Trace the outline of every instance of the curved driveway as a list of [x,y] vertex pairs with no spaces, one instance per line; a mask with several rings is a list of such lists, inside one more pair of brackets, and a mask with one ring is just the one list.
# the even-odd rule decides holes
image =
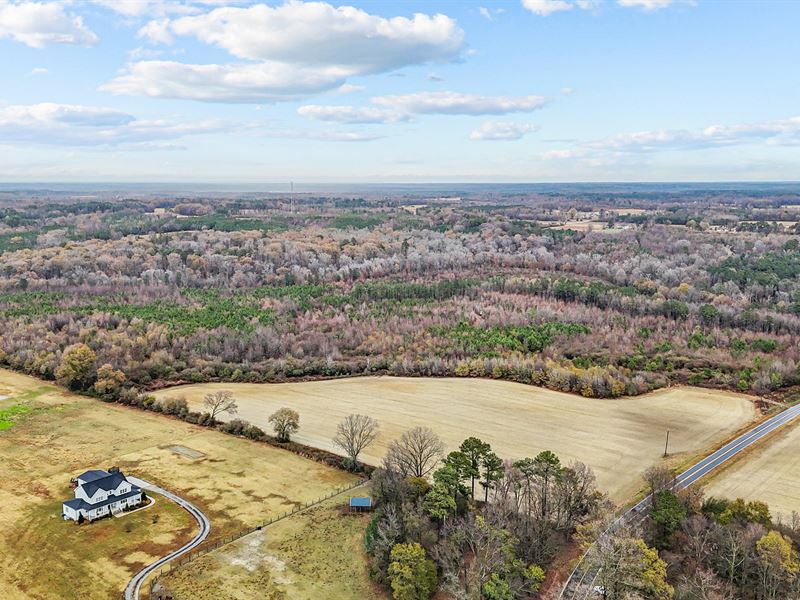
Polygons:
[[150,483],[132,476],[128,476],[128,480],[133,484],[149,492],[159,494],[171,500],[183,508],[193,516],[200,527],[198,534],[187,544],[144,568],[132,578],[125,590],[125,600],[138,600],[140,590],[144,581],[147,577],[170,561],[197,547],[210,533],[211,525],[207,517],[199,509],[189,502],[176,495]]
[[[765,437],[800,416],[800,403],[768,419],[726,444],[721,448],[677,476],[674,482],[677,490],[690,486],[706,475]],[[581,566],[589,551],[583,556],[565,584],[559,598],[572,600],[589,598],[595,593],[594,585],[599,573],[591,570],[583,571]],[[651,496],[649,495],[618,517],[601,536],[605,536],[612,532],[619,526],[644,516],[651,503]],[[588,586],[581,592],[586,582],[590,582]]]

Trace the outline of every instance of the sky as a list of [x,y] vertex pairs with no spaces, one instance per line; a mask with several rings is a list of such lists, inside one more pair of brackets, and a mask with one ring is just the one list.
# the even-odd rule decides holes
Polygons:
[[447,1],[255,2],[216,0],[0,0],[0,182],[447,182],[800,181],[800,1],[668,0],[451,0]]

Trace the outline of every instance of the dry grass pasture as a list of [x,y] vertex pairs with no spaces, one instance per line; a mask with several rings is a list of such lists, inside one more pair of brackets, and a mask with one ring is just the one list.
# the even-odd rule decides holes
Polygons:
[[337,423],[350,413],[364,413],[379,420],[382,430],[376,443],[366,451],[364,459],[376,464],[382,459],[388,443],[415,425],[430,426],[452,450],[466,437],[475,435],[489,442],[500,456],[508,458],[531,456],[547,448],[557,453],[565,463],[576,459],[594,467],[600,488],[607,490],[619,502],[627,499],[641,488],[640,474],[649,466],[661,460],[666,429],[670,430],[670,451],[675,461],[684,461],[712,447],[757,417],[752,398],[736,393],[688,387],[673,387],[635,398],[613,399],[590,399],[511,382],[478,379],[367,377],[296,383],[266,384],[200,384],[175,387],[157,392],[157,397],[184,396],[194,409],[200,409],[204,394],[223,389],[231,390],[239,402],[239,416],[269,431],[268,415],[284,405],[299,411],[302,425],[295,439],[306,444],[331,450]]
[[14,417],[13,424],[0,432],[0,598],[12,600],[73,598],[105,600],[117,596],[134,571],[188,540],[194,533],[195,524],[188,514],[158,496],[156,505],[138,513],[79,526],[60,520],[60,502],[72,496],[68,480],[85,469],[115,466],[181,494],[203,509],[212,521],[212,539],[258,523],[272,515],[315,498],[354,480],[350,475],[272,447],[237,438],[155,414],[74,395],[30,377],[0,370],[0,410],[23,405],[27,411]]
[[370,514],[347,514],[345,510],[346,494],[303,512],[294,515],[267,528],[214,551],[167,575],[161,580],[167,592],[177,600],[266,600],[290,598],[294,600],[329,600],[374,599],[387,597],[369,580],[363,543],[365,529],[370,519]]
[[781,515],[788,518],[794,510],[800,512],[800,422],[796,421],[782,431],[778,432],[744,454],[712,479],[706,487],[706,495],[735,499],[739,497],[749,500],[762,500],[769,504],[773,516]]

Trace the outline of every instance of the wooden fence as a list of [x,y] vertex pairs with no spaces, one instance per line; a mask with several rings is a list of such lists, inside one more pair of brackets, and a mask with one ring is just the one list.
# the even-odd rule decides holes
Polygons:
[[292,510],[284,512],[274,516],[262,523],[226,537],[218,539],[211,543],[202,543],[198,548],[187,553],[178,558],[171,561],[154,574],[149,589],[149,599],[154,600],[154,589],[162,575],[182,567],[202,556],[210,552],[278,522],[295,514],[322,503],[336,496],[365,484],[368,480],[360,480],[349,485],[338,488],[326,495],[296,506]]

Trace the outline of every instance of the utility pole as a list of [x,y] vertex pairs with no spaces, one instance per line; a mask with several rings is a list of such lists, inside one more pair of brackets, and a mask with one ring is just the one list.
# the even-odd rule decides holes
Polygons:
[[667,429],[666,436],[666,441],[665,446],[664,457],[667,457],[668,455],[668,448],[670,431],[668,430]]

